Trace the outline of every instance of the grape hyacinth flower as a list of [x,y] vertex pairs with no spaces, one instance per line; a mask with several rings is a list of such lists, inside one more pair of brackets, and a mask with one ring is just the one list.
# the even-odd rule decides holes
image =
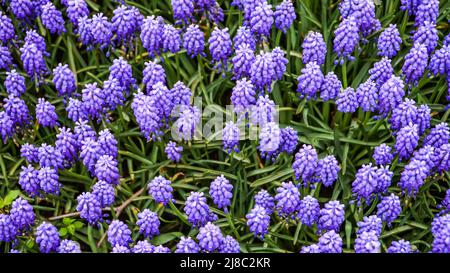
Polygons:
[[134,253],[154,253],[155,247],[148,242],[146,241],[139,241],[133,246],[132,251]]
[[438,15],[439,15],[439,1],[437,0],[423,0],[417,5],[417,9],[415,15],[416,16],[415,21],[415,26],[419,26],[425,23],[425,22],[429,22],[436,23]]
[[93,44],[92,24],[92,19],[88,18],[88,16],[84,16],[79,18],[77,23],[78,27],[77,29],[77,33],[79,36],[79,40],[83,45],[87,46],[87,50],[89,51],[93,49],[92,42]]
[[88,140],[89,139],[96,140],[96,133],[88,123],[87,121],[77,121],[75,124],[74,133],[80,148],[83,146],[83,142]]
[[330,71],[324,78],[320,91],[320,98],[324,101],[334,100],[337,97],[339,93],[342,88],[342,84],[334,72]]
[[74,133],[68,128],[63,127],[59,129],[59,133],[56,136],[55,147],[63,157],[63,161],[65,161],[63,165],[69,165],[74,162],[78,159],[78,144]]
[[267,161],[271,158],[276,158],[277,152],[281,139],[281,131],[277,123],[273,122],[269,122],[262,126],[260,131],[259,138],[259,143],[258,150],[260,151],[261,157],[264,157]]
[[196,237],[199,242],[199,245],[202,250],[206,252],[212,252],[218,249],[221,245],[224,239],[224,237],[219,227],[209,222],[204,226],[199,229],[199,232]]
[[296,18],[296,14],[295,9],[291,0],[284,0],[278,5],[277,5],[274,13],[275,19],[275,25],[277,28],[285,33],[290,27],[295,20]]
[[367,231],[369,232],[364,232],[358,235],[356,239],[355,240],[355,253],[380,253],[380,249],[381,245],[379,241],[379,239],[375,232],[376,231]]
[[108,77],[117,79],[120,83],[121,85],[127,93],[128,94],[130,87],[135,85],[137,81],[133,78],[132,69],[131,65],[130,65],[122,56],[117,59],[114,60],[112,65],[109,68],[110,76]]
[[320,253],[320,250],[318,245],[316,244],[311,244],[313,245],[306,246],[306,245],[302,247],[300,253]]
[[321,253],[342,253],[342,243],[343,245],[342,239],[338,233],[334,230],[332,230],[325,232],[319,239],[318,246],[320,254]]
[[157,17],[153,16],[147,16],[143,21],[141,26],[141,30],[140,37],[142,42],[142,46],[147,50],[151,58],[155,57],[155,55],[159,55],[160,50],[162,46],[162,36],[164,29],[164,25],[163,18],[159,16]]
[[429,171],[425,161],[413,160],[406,165],[401,175],[400,180],[398,184],[402,191],[411,196],[415,196],[416,194],[424,183],[427,176],[428,171]]
[[380,203],[377,206],[377,216],[383,221],[387,222],[388,226],[389,225],[400,215],[402,209],[399,197],[392,193],[391,195],[386,196],[382,198]]
[[[11,53],[8,48],[8,47],[0,45],[0,69],[9,70],[9,67],[12,65],[13,61],[11,54]],[[29,56],[28,52],[31,50],[27,49],[24,51],[27,53],[26,58],[22,59],[23,60],[29,61]]]
[[318,228],[319,232],[323,230],[329,230],[327,231],[333,230],[337,232],[339,231],[341,224],[345,221],[345,216],[344,205],[335,199],[334,201],[330,201],[326,203],[324,207],[320,211],[318,223]]
[[450,139],[450,129],[447,123],[443,122],[436,125],[432,128],[431,129],[429,133],[425,138],[423,143],[423,147],[429,145],[438,149],[443,145],[448,143]]
[[180,50],[181,44],[181,40],[179,32],[175,27],[169,24],[165,24],[162,36],[162,48],[164,52],[170,51],[172,53],[176,53]]
[[274,199],[266,190],[262,189],[254,196],[255,206],[259,206],[264,208],[268,214],[272,214],[273,210],[275,207]]
[[367,232],[374,231],[376,235],[376,236],[380,236],[382,231],[382,219],[375,215],[370,215],[372,216],[364,216],[362,221],[359,221],[357,224],[358,228],[357,235],[359,235],[363,233],[363,232]]
[[338,94],[336,101],[337,109],[339,111],[345,113],[354,113],[357,109],[359,107],[356,93],[354,89],[350,87],[348,87]]
[[294,217],[293,213],[295,213],[300,203],[300,194],[298,189],[293,183],[289,181],[290,182],[282,182],[281,186],[277,188],[277,193],[275,196],[276,205],[276,209],[280,215],[280,216],[285,217]]
[[339,8],[341,15],[345,18],[353,17],[358,26],[362,32],[364,36],[366,36],[377,30],[382,27],[378,25],[381,23],[376,19],[375,14],[375,6],[373,2],[365,0],[345,0],[340,3]]
[[42,23],[49,31],[51,34],[55,34],[59,35],[63,32],[65,32],[64,20],[62,16],[62,13],[58,10],[56,8],[51,2],[49,2],[44,5],[42,5],[42,11],[41,15]]
[[377,171],[377,167],[372,166],[370,162],[369,164],[364,165],[356,172],[355,179],[352,184],[352,190],[355,196],[358,200],[365,199],[367,203],[371,200],[372,194],[376,191],[378,180]]
[[17,227],[14,224],[10,216],[11,215],[4,214],[0,214],[0,242],[9,242],[14,241],[18,233]]
[[181,240],[177,243],[175,253],[198,253],[200,252],[200,248],[196,242],[191,238],[182,236],[180,239]]
[[404,88],[405,86],[403,80],[399,77],[393,75],[390,79],[389,79],[380,87],[379,94],[379,98],[378,109],[380,113],[386,115],[393,109],[397,107],[402,101],[405,94]]
[[410,124],[406,126],[399,130],[396,141],[394,147],[396,152],[399,156],[399,160],[407,160],[412,154],[414,150],[417,146],[419,141],[418,129],[417,124],[408,123]]
[[143,20],[144,19],[140,12],[136,7],[132,6],[122,5],[113,10],[113,16],[111,20],[112,31],[117,37],[118,42],[124,44],[128,43],[131,44],[136,32],[139,30]]
[[85,192],[80,194],[77,198],[77,202],[78,202],[76,209],[80,213],[80,217],[85,220],[91,225],[95,225],[96,223],[102,219],[102,214],[101,205],[100,203],[94,194],[87,192]]
[[110,206],[114,203],[115,197],[115,193],[113,185],[101,180],[99,180],[92,188],[92,193],[99,202],[101,207],[104,208]]
[[28,108],[25,102],[25,101],[20,98],[13,95],[9,95],[8,97],[4,99],[4,101],[3,105],[6,113],[9,117],[15,126],[19,125],[21,126],[25,126],[30,124],[31,118]]
[[299,218],[300,222],[305,225],[310,227],[311,226],[316,223],[319,217],[320,210],[320,206],[318,200],[310,195],[306,195],[299,203],[298,208],[298,213],[297,218]]
[[389,170],[389,166],[380,166],[377,171],[378,181],[377,180],[377,185],[375,193],[380,194],[382,193],[386,193],[389,187],[392,183],[393,172]]
[[7,75],[5,79],[4,84],[6,90],[9,95],[16,95],[14,96],[19,97],[26,92],[25,78],[21,75],[14,69],[6,73],[6,76]]
[[82,91],[82,95],[83,107],[86,112],[92,119],[96,119],[100,120],[102,115],[104,112],[105,101],[104,92],[98,87],[96,82],[94,83],[86,84]]
[[146,87],[147,94],[152,90],[155,84],[159,82],[165,85],[166,83],[166,77],[165,72],[162,66],[152,61],[150,61],[145,63],[145,67],[143,71],[143,82]]
[[160,246],[156,246],[154,249],[153,253],[171,253],[170,249],[167,247],[165,247],[161,245]]
[[111,252],[112,253],[130,253],[130,249],[129,248],[124,246],[123,246],[118,245],[114,246]]
[[118,142],[114,136],[109,130],[110,129],[105,129],[99,132],[98,142],[101,156],[102,155],[109,155],[113,157],[113,158],[117,158],[118,154]]
[[350,17],[348,18],[344,18],[340,23],[338,27],[334,32],[333,49],[336,54],[340,60],[335,60],[342,65],[346,59],[351,61],[355,58],[351,54],[356,48],[360,38],[359,35],[359,31],[357,23],[354,17]]
[[447,46],[444,46],[440,49],[435,51],[431,58],[429,66],[429,70],[435,75],[439,74],[443,76],[450,75],[450,45],[445,45]]
[[71,97],[66,108],[66,110],[68,114],[68,118],[75,122],[82,121],[86,121],[88,118],[88,114],[85,109],[83,102],[77,99],[75,99]]
[[39,159],[38,148],[33,145],[33,144],[26,143],[24,144],[23,144],[20,150],[21,156],[22,157],[26,159],[29,163],[38,163],[39,161]]
[[59,178],[58,174],[56,170],[50,167],[42,167],[38,172],[37,177],[38,182],[39,180],[39,189],[40,189],[46,193],[50,194],[59,195],[60,191],[60,188],[63,186],[58,182]]
[[202,192],[196,192],[192,191],[187,198],[185,204],[184,211],[188,217],[188,221],[195,227],[200,227],[205,225],[209,221],[213,221],[216,217],[210,210],[209,206],[207,205],[206,198]]
[[103,86],[103,93],[105,107],[109,110],[113,111],[117,106],[122,106],[125,100],[124,93],[124,89],[123,87],[117,79],[113,78],[109,78],[108,80],[104,81]]
[[84,0],[67,0],[67,11],[66,9],[67,16],[73,25],[76,27],[78,26],[78,19],[89,15],[89,10],[87,4]]
[[255,93],[255,89],[253,85],[250,81],[244,78],[237,81],[235,86],[232,90],[231,101],[233,105],[235,113],[242,113],[248,111],[248,109],[256,103]]
[[173,189],[171,185],[171,181],[170,181],[166,179],[162,176],[156,176],[148,185],[148,191],[149,193],[157,203],[162,203],[163,205],[167,205],[167,203],[173,199],[172,195]]
[[175,132],[174,130],[176,140],[182,140],[189,141],[194,138],[195,132],[198,126],[201,121],[201,115],[200,111],[197,107],[193,106],[184,106],[180,108],[180,112],[179,117],[174,125]]
[[34,167],[30,166],[24,167],[26,166],[22,166],[21,171],[19,175],[19,180],[18,182],[22,190],[27,193],[30,197],[33,197],[39,195],[40,185],[38,177],[38,170],[34,169]]
[[[97,141],[93,138],[88,138],[82,142],[82,146],[80,152],[80,158],[82,162],[87,169],[91,174],[95,174],[96,164],[98,159],[100,155],[99,154],[99,145]],[[104,175],[108,177],[108,174]]]
[[112,26],[111,22],[109,22],[107,17],[102,14],[104,13],[93,14],[91,24],[92,44],[100,46],[100,49],[103,49],[107,47],[111,44],[111,42],[113,35],[112,30]]
[[392,150],[391,147],[384,143],[383,143],[378,146],[374,148],[373,159],[374,159],[376,164],[379,165],[387,165],[391,164],[392,161],[394,156],[393,155],[391,151]]
[[253,51],[256,50],[256,41],[251,31],[248,27],[244,26],[240,26],[237,31],[236,35],[233,39],[234,48],[237,49],[245,44],[247,44],[249,48]]
[[186,24],[192,19],[193,19],[194,13],[194,1],[192,0],[171,0],[173,12],[173,16],[176,22],[182,21],[182,22]]
[[415,44],[421,44],[425,45],[428,51],[428,54],[431,54],[437,46],[439,37],[438,36],[438,32],[436,28],[436,24],[431,22],[425,21],[419,26],[417,30],[414,34],[413,36],[413,40]]
[[204,39],[204,33],[200,30],[198,25],[191,25],[187,27],[186,31],[183,36],[183,46],[186,50],[189,57],[192,58],[196,57],[198,55],[204,56],[203,50],[204,50],[205,43]]
[[49,223],[43,222],[42,224],[37,227],[36,234],[36,242],[39,246],[40,252],[43,253],[49,253],[57,250],[57,249],[60,244],[60,239],[58,231],[56,227]]
[[52,81],[55,86],[55,87],[58,92],[59,96],[71,96],[76,90],[77,89],[74,75],[67,64],[62,65],[60,62],[57,67],[53,70],[53,79]]
[[256,56],[255,60],[251,67],[250,74],[250,78],[253,84],[258,90],[262,90],[266,87],[270,93],[272,81],[275,79],[276,73],[272,53],[267,53],[262,53]]
[[318,159],[316,150],[310,145],[304,144],[300,150],[296,153],[294,162],[292,166],[297,180],[301,178],[305,186],[310,182],[315,182],[313,178],[314,178],[315,173],[318,163]]
[[261,37],[269,37],[272,26],[274,22],[274,13],[272,9],[272,5],[268,4],[265,0],[261,3],[257,4],[251,14],[251,18],[250,23],[251,30],[256,36]]
[[418,112],[418,110],[415,104],[415,101],[411,99],[407,98],[404,98],[406,99],[395,108],[393,109],[390,121],[392,130],[399,130],[404,127],[408,125],[410,123],[416,123]]
[[98,159],[95,164],[95,176],[100,180],[102,180],[110,184],[114,185],[118,185],[120,177],[119,173],[118,164],[117,160],[115,159],[110,155],[101,155]]
[[159,139],[162,134],[161,127],[161,118],[159,115],[159,109],[155,105],[154,101],[151,97],[146,95],[141,92],[137,92],[134,96],[131,107],[132,107],[134,115],[139,126],[142,134],[146,137],[147,141],[151,140],[152,138]]
[[127,225],[121,221],[119,220],[113,220],[109,226],[107,231],[107,235],[108,241],[112,246],[127,246],[133,241],[131,237],[131,232]]
[[175,84],[170,91],[174,108],[176,110],[178,106],[185,105],[190,105],[191,95],[192,97],[192,92],[183,82],[179,81],[175,83]]
[[289,127],[284,128],[280,130],[280,141],[278,149],[277,153],[278,152],[285,152],[290,155],[291,153],[292,155],[297,146],[298,142],[298,138],[297,131],[293,129],[294,128],[287,126]]
[[263,207],[256,205],[246,216],[247,221],[247,225],[249,228],[250,232],[254,233],[255,237],[259,237],[262,241],[264,239],[264,235],[268,233],[268,230],[270,222],[270,217],[267,212]]
[[141,212],[137,214],[138,219],[136,223],[136,224],[139,228],[139,233],[143,235],[145,237],[152,238],[152,236],[159,235],[159,231],[160,221],[158,217],[157,213],[153,212],[148,209],[146,209]]
[[233,236],[227,235],[223,240],[219,248],[219,253],[240,253],[240,247],[239,243],[232,237]]
[[286,70],[286,68],[288,61],[285,57],[285,53],[280,47],[276,47],[271,51],[272,56],[272,60],[274,64],[275,75],[274,76],[274,80],[281,80],[283,77],[283,75]]
[[431,174],[431,171],[435,168],[438,163],[438,151],[439,150],[434,147],[427,145],[419,149],[414,152],[413,155],[412,160],[417,160],[425,162],[427,166],[428,170],[427,175]]
[[156,108],[158,108],[160,116],[162,116],[163,120],[168,119],[173,109],[173,104],[170,91],[168,89],[162,82],[157,82],[148,93],[149,97],[150,96],[154,103]]
[[426,45],[419,43],[415,43],[408,54],[405,56],[405,60],[404,64],[402,68],[402,72],[405,77],[405,81],[409,84],[413,85],[417,85],[420,79],[423,75],[428,64],[428,54]]
[[5,111],[0,111],[0,136],[2,139],[4,144],[5,142],[6,144],[6,140],[14,134],[14,125],[13,121]]
[[394,24],[390,24],[380,35],[378,39],[377,47],[378,49],[378,55],[383,57],[392,58],[397,55],[398,52],[402,43],[402,40],[400,34],[396,25]]
[[239,79],[245,77],[250,77],[251,67],[255,59],[254,52],[250,47],[248,44],[243,44],[236,48],[235,55],[231,61],[233,65],[233,71],[234,79]]
[[276,112],[275,104],[267,95],[265,96],[259,96],[257,100],[255,105],[252,106],[250,114],[250,123],[255,126],[258,125],[262,127],[267,123],[275,121],[277,113]]
[[5,14],[1,11],[0,12],[0,40],[3,44],[7,44],[10,41],[15,37],[15,31],[14,26],[11,19]]
[[216,63],[215,66],[220,72],[221,70],[224,74],[227,70],[227,62],[232,53],[232,44],[230,36],[228,32],[228,28],[220,29],[216,27],[212,32],[210,37],[208,41],[209,43],[209,49],[211,54],[212,60]]
[[338,174],[340,170],[340,167],[338,162],[334,156],[333,155],[329,155],[324,158],[319,160],[317,166],[316,174],[322,183],[325,187],[329,187],[333,185],[333,184],[338,178]]
[[438,160],[437,171],[442,173],[442,172],[450,170],[450,144],[445,144],[441,146],[441,147],[438,154]]
[[13,1],[9,1],[10,8],[13,15],[19,20],[25,21],[29,21],[30,19],[34,18],[34,13],[33,2],[29,0],[11,0]]
[[373,67],[369,71],[369,76],[370,74],[369,80],[376,82],[379,87],[380,87],[390,79],[394,75],[394,71],[392,66],[391,61],[388,57],[383,57],[380,61],[376,62]]
[[313,99],[316,97],[316,93],[320,91],[324,80],[325,80],[320,67],[316,62],[312,62],[307,64],[301,71],[301,75],[297,79],[298,82],[297,91],[300,95],[300,98],[306,97],[308,99]]
[[165,148],[165,152],[167,156],[171,161],[178,162],[181,160],[183,148],[182,146],[177,146],[176,142],[170,141],[169,141]]
[[39,98],[38,100],[38,104],[36,106],[36,118],[39,124],[45,127],[53,127],[57,125],[58,123],[57,121],[58,117],[55,111],[55,106],[54,106],[43,98]]
[[57,249],[57,252],[60,253],[81,253],[81,251],[79,243],[76,242],[71,240],[65,239],[64,241],[63,239]]
[[432,223],[432,228],[431,228],[434,239],[432,247],[432,252],[435,253],[448,253],[450,252],[450,248],[448,240],[450,232],[450,214],[445,215],[437,217],[436,216]]
[[26,200],[21,197],[20,197],[13,201],[13,202],[11,206],[10,214],[10,218],[13,224],[20,230],[25,230],[30,229],[30,227],[34,225],[35,218],[35,214],[33,210],[33,208]]
[[223,176],[225,175],[222,175],[218,177],[212,182],[211,181],[209,193],[215,205],[219,208],[223,208],[226,214],[228,212],[228,208],[231,204],[231,199],[233,196],[233,185],[229,182],[230,181]]
[[231,121],[226,123],[224,128],[222,132],[222,137],[223,147],[227,152],[228,153],[235,152],[239,152],[239,146],[240,132],[239,128],[236,124]]
[[412,251],[410,242],[409,242],[402,239],[401,240],[395,241],[392,242],[390,247],[387,250],[388,253],[411,253]]
[[319,65],[323,65],[325,62],[327,50],[326,44],[324,40],[323,36],[320,32],[309,31],[306,36],[302,44],[302,62],[305,64],[309,63],[314,62]]
[[[33,43],[25,43],[20,49],[21,54],[21,58],[23,65],[24,69],[30,78],[34,79],[35,77],[40,78],[47,73],[47,69],[44,58],[43,52]],[[1,62],[0,65],[1,68]]]
[[372,112],[377,108],[378,100],[378,89],[376,83],[371,80],[368,80],[363,83],[359,85],[356,91],[356,95],[358,103],[362,110],[366,112]]

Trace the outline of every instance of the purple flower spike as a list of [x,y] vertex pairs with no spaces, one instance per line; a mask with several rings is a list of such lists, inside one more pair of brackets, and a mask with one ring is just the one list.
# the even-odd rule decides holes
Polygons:
[[37,227],[36,234],[36,242],[39,246],[40,252],[43,253],[48,253],[56,251],[58,247],[60,244],[60,240],[58,231],[56,227],[49,223],[43,222],[42,224]]
[[348,87],[338,94],[336,101],[338,111],[345,113],[354,113],[357,109],[359,107],[356,93],[353,88],[349,87]]
[[260,206],[264,208],[268,214],[272,214],[273,210],[275,207],[274,199],[266,190],[262,189],[254,196],[255,204],[255,206]]
[[425,161],[413,160],[406,165],[401,175],[400,181],[399,181],[398,185],[402,190],[402,191],[411,196],[415,196],[421,187],[424,183],[426,178],[429,171]]
[[336,199],[335,201],[330,201],[326,203],[324,207],[320,210],[320,214],[318,222],[318,228],[319,232],[323,230],[327,230],[329,231],[333,230],[337,232],[339,231],[341,224],[345,221],[345,216],[344,205],[339,203]]
[[359,85],[356,91],[356,95],[358,103],[362,110],[368,112],[372,112],[377,108],[378,102],[378,89],[376,83],[371,80],[367,80],[367,81]]
[[140,37],[142,42],[142,46],[148,51],[150,57],[152,58],[160,53],[160,49],[162,48],[162,36],[164,29],[164,23],[162,17],[157,17],[153,16],[147,16],[143,21],[141,28],[141,32]]
[[396,142],[394,147],[396,151],[396,152],[399,156],[399,160],[407,160],[412,154],[412,153],[417,146],[419,141],[418,128],[419,127],[415,124],[410,123],[410,124],[402,128],[398,133]]
[[387,222],[389,226],[400,214],[402,209],[401,208],[400,198],[397,196],[393,194],[392,194],[382,198],[380,203],[377,206],[377,215],[382,219],[380,220]]
[[276,205],[276,209],[280,215],[280,216],[285,217],[294,217],[293,213],[294,214],[298,208],[300,201],[300,194],[298,189],[296,185],[291,182],[282,182],[281,186],[277,188],[277,193],[275,197]]
[[215,205],[219,208],[223,208],[226,214],[228,212],[228,208],[231,204],[231,199],[233,196],[233,185],[222,175],[218,177],[212,182],[211,183],[209,193]]
[[378,49],[378,55],[385,57],[391,58],[397,55],[397,53],[400,49],[401,43],[402,45],[402,40],[399,32],[396,25],[394,24],[390,24],[380,35],[377,45]]
[[374,159],[376,164],[379,165],[388,165],[392,162],[393,158],[393,155],[391,151],[391,147],[384,143],[374,148],[373,159]]
[[174,142],[173,141],[169,141],[165,148],[165,152],[167,156],[171,161],[178,162],[181,160],[183,148],[182,146],[176,146],[178,145]]
[[296,18],[296,15],[294,6],[291,0],[285,0],[275,7],[277,8],[276,9],[274,13],[275,19],[275,24],[277,28],[285,33],[290,27]]
[[425,21],[419,26],[417,31],[414,33],[413,38],[414,44],[421,44],[425,45],[428,51],[428,54],[431,54],[437,46],[439,37],[438,36],[438,32],[436,28],[436,24],[431,22]]
[[6,44],[10,41],[15,37],[15,31],[14,26],[11,19],[5,14],[1,11],[0,12],[0,41],[4,44]]
[[246,216],[247,221],[247,225],[249,228],[250,232],[252,232],[255,236],[260,238],[263,239],[265,234],[268,234],[268,230],[270,222],[270,217],[267,213],[267,212],[263,207],[256,205]]
[[80,212],[80,217],[85,220],[91,225],[94,225],[98,223],[102,218],[102,214],[101,205],[95,194],[89,193],[90,192],[85,192],[80,194],[77,198],[77,202],[78,202],[76,209]]
[[196,192],[192,191],[187,198],[185,204],[184,211],[188,217],[188,222],[194,227],[199,227],[204,226],[208,222],[217,220],[217,216],[211,211],[206,201],[206,198],[202,192]]
[[300,98],[306,97],[308,99],[315,99],[316,95],[321,89],[324,79],[320,66],[316,62],[312,62],[307,64],[301,71],[301,75],[297,79],[298,82],[297,91],[300,95]]
[[149,210],[150,209],[146,209],[141,212],[137,214],[138,219],[136,223],[137,226],[139,226],[139,233],[143,234],[144,237],[152,238],[152,237],[160,234],[159,230],[160,222],[159,217],[158,219],[158,214]]
[[266,88],[270,91],[272,82],[276,76],[275,65],[274,67],[273,57],[271,53],[262,53],[257,55],[251,67],[250,77],[253,84],[258,90],[262,90]]
[[253,33],[259,37],[264,36],[269,37],[272,26],[274,22],[274,13],[272,9],[272,5],[271,5],[264,1],[256,6],[254,10],[251,14],[251,18],[250,22],[251,30]]
[[380,61],[376,62],[373,67],[369,71],[369,76],[370,74],[369,80],[376,82],[378,86],[382,86],[385,83],[394,75],[394,71],[390,59],[386,57],[383,57]]
[[57,67],[53,70],[53,80],[52,80],[55,87],[58,92],[59,96],[71,96],[71,94],[75,92],[77,88],[76,86],[75,77],[73,73],[67,64],[63,65],[60,62]]
[[304,185],[310,182],[315,182],[313,180],[318,163],[318,159],[316,150],[310,145],[304,144],[300,150],[299,150],[295,156],[295,160],[292,166],[297,180],[302,179]]
[[42,8],[42,12],[41,16],[43,25],[48,29],[51,34],[55,34],[59,35],[63,32],[65,32],[64,20],[62,16],[62,13],[58,10],[56,8],[51,2],[47,3],[40,8]]
[[319,217],[320,210],[320,206],[318,200],[312,196],[308,195],[303,198],[299,203],[298,209],[298,213],[297,218],[299,218],[302,224],[306,225],[307,226],[311,226],[316,223]]
[[413,85],[417,85],[420,79],[423,75],[428,64],[428,55],[427,48],[425,44],[415,43],[409,53],[405,56],[405,60],[404,64],[402,68],[402,72],[405,77],[405,81],[409,84]]
[[393,109],[397,107],[402,101],[405,94],[404,87],[405,87],[404,83],[401,78],[393,75],[390,79],[385,82],[380,88],[379,93],[379,100],[378,109],[380,113],[386,115]]
[[193,58],[199,55],[203,56],[204,54],[203,52],[205,44],[204,38],[204,34],[200,29],[198,25],[190,25],[186,30],[186,31],[183,36],[183,46],[186,50],[189,57]]
[[43,98],[39,98],[38,100],[38,104],[36,106],[36,120],[37,118],[39,124],[45,127],[52,127],[57,125],[57,121],[58,117],[55,111],[55,106],[54,106]]
[[19,97],[26,92],[25,78],[21,75],[14,69],[9,72],[6,72],[6,77],[4,83],[6,90],[9,95],[13,95],[17,97]]
[[350,17],[342,20],[338,27],[334,32],[333,49],[336,54],[340,60],[341,65],[347,58],[351,61],[355,58],[350,56],[357,46],[360,38],[359,35],[359,31],[357,23],[354,17]]
[[326,44],[323,37],[321,33],[312,31],[310,31],[306,36],[302,44],[302,50],[303,48],[302,56],[302,60],[304,64],[315,62],[319,65],[324,65],[325,61],[327,50]]
[[232,59],[233,69],[234,78],[238,79],[244,77],[250,77],[251,67],[255,59],[254,53],[253,51],[248,44],[243,44],[237,48],[235,55]]
[[185,23],[185,24],[192,19],[193,19],[194,13],[194,1],[192,0],[171,0],[173,12],[173,16],[176,21],[181,21]]
[[233,39],[234,48],[237,49],[245,44],[247,44],[250,49],[254,51],[255,49],[256,51],[256,41],[251,31],[248,27],[244,26],[240,26],[237,31],[236,35]]
[[319,160],[318,163],[316,173],[320,180],[323,184],[325,187],[329,187],[333,185],[333,184],[338,178],[338,174],[340,170],[340,167],[338,162],[334,156],[333,155],[329,155],[324,158]]
[[320,92],[320,98],[324,101],[334,100],[338,95],[340,91],[342,88],[342,84],[334,72],[329,72],[324,78],[323,84],[322,84]]
[[233,150],[235,152],[239,152],[239,146],[240,132],[239,128],[236,124],[231,121],[226,123],[224,128],[222,132],[222,136],[223,148],[230,154]]
[[156,203],[162,203],[163,205],[167,205],[169,201],[173,200],[172,199],[172,195],[173,189],[170,181],[161,176],[158,176],[153,179],[148,185],[148,190],[150,195],[152,196]]
[[225,72],[227,71],[227,63],[228,59],[231,55],[232,51],[232,44],[230,36],[228,32],[228,28],[220,29],[216,27],[212,32],[210,37],[208,41],[209,43],[209,49],[213,60],[216,64],[217,69],[220,71]]

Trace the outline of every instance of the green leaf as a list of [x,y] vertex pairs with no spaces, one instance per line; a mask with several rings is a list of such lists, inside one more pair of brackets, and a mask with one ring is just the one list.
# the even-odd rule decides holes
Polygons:
[[64,226],[65,225],[69,225],[73,223],[75,220],[76,219],[68,218],[64,218],[63,221]]
[[80,221],[77,221],[72,224],[74,225],[76,229],[81,229],[84,225],[84,223]]
[[169,232],[171,233],[166,233],[155,237],[151,240],[152,244],[157,245],[161,245],[183,236],[183,233],[177,232]]
[[15,199],[19,196],[20,192],[20,190],[13,190],[9,192],[8,193],[4,199],[1,207],[7,206],[11,204],[14,200]]
[[67,229],[70,234],[73,235],[75,234],[75,229],[76,229],[74,225],[70,225],[66,227],[68,228]]
[[62,238],[63,237],[67,235],[67,228],[62,228],[59,230],[59,234]]

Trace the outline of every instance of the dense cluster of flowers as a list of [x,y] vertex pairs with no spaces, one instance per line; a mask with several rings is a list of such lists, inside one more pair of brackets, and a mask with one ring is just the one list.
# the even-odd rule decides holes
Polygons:
[[[50,1],[11,0],[0,4],[9,8],[0,11],[0,139],[0,187],[5,196],[0,196],[0,252],[39,251],[45,253],[78,253],[92,250],[91,236],[105,235],[97,244],[111,253],[235,253],[254,250],[244,245],[250,242],[271,247],[296,225],[294,239],[298,242],[300,231],[317,240],[309,244],[286,246],[286,250],[304,253],[337,253],[352,251],[359,253],[410,253],[419,250],[441,253],[450,253],[450,190],[447,185],[450,168],[450,128],[447,121],[450,93],[450,37],[442,26],[438,0],[401,1],[401,9],[414,21],[413,25],[391,20],[385,26],[377,17],[379,6],[372,0],[343,0],[331,7],[339,13],[337,25],[318,27],[329,33],[302,29],[309,24],[298,24],[299,10],[307,15],[304,19],[319,25],[311,10],[295,1],[234,0],[235,12],[223,10],[228,4],[213,0],[167,0],[172,12],[148,11],[124,1],[98,6],[84,0],[65,0],[57,4]],[[409,222],[409,208],[413,208],[416,222],[424,210],[428,216],[410,227],[430,225],[433,242],[397,240],[386,242],[384,234]],[[222,114],[224,100],[231,103],[230,119],[210,137],[198,140],[202,130],[210,127],[200,105],[204,102]],[[242,25],[228,25],[239,21],[236,13],[244,19]],[[182,226],[175,233],[166,227]],[[201,103],[193,96],[203,94]],[[248,131],[253,138],[243,138]],[[284,100],[290,102],[278,109]],[[58,215],[63,210],[69,217]]]

